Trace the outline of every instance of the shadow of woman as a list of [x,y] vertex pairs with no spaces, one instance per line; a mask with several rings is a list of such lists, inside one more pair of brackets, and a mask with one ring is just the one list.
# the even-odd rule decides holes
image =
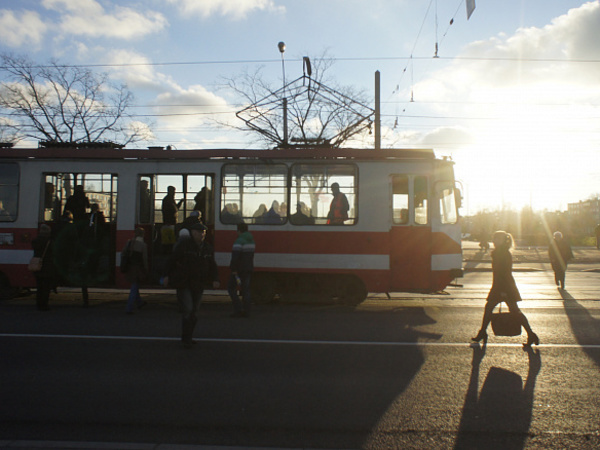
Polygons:
[[[586,308],[584,307],[564,289],[558,289],[563,300],[563,305],[571,326],[574,335],[577,341],[581,345],[597,344],[600,340],[600,320],[594,318]],[[592,351],[589,347],[583,347],[583,349],[590,359],[600,368],[600,355],[597,350]]]
[[484,448],[489,449],[520,449],[524,448],[531,422],[535,384],[537,376],[541,367],[541,358],[539,350],[534,350],[530,347],[525,349],[529,360],[529,368],[524,387],[521,375],[498,367],[491,367],[480,392],[479,385],[480,364],[486,351],[485,346],[481,347],[477,344],[472,344],[473,352],[472,369],[457,438],[454,449]]

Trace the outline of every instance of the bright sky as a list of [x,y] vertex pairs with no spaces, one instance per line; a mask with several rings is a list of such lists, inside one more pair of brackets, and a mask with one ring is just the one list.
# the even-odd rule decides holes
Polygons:
[[[240,107],[240,99],[218,87],[222,79],[261,68],[266,79],[281,84],[282,74],[278,41],[286,42],[285,63],[287,81],[302,76],[302,56],[317,58],[325,52],[337,61],[327,74],[334,83],[363,90],[370,99],[374,97],[374,71],[381,71],[382,130],[384,147],[406,148],[426,147],[453,158],[465,198],[463,214],[474,214],[478,209],[530,205],[535,209],[565,210],[567,205],[600,193],[600,38],[600,3],[565,0],[476,0],[476,10],[467,22],[465,0],[120,0],[0,0],[0,52],[24,54],[41,65],[56,57],[61,63],[82,65],[101,64],[93,70],[110,72],[115,81],[125,82],[136,97],[136,114],[152,116],[154,139],[142,145],[173,145],[179,148],[240,148],[255,146],[249,136],[226,132],[208,121],[214,112],[230,118]],[[372,136],[365,136],[361,146],[373,146]],[[437,41],[439,58],[433,58]]]

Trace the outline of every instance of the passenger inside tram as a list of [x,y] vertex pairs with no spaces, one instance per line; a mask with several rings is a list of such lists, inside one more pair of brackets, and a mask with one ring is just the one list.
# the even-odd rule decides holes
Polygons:
[[280,205],[277,200],[273,200],[271,207],[264,216],[264,224],[282,224],[282,218],[280,212]]
[[331,186],[331,190],[333,195],[333,198],[330,205],[330,209],[327,218],[327,224],[332,225],[343,225],[348,218],[349,204],[346,195],[340,191],[340,187],[338,183],[334,182]]
[[73,193],[71,196],[69,196],[66,202],[64,210],[68,210],[72,212],[75,223],[86,219],[87,210],[91,207],[89,199],[85,194],[83,185],[79,185],[75,185]]
[[298,202],[296,208],[296,212],[290,216],[290,220],[292,224],[297,225],[314,225],[315,221],[314,217],[310,216],[310,211],[304,202]]

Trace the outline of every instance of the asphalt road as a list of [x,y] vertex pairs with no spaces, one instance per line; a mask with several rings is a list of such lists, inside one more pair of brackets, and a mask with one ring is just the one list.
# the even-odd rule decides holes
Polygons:
[[196,334],[199,343],[191,350],[181,349],[177,337],[181,320],[171,292],[145,294],[150,303],[134,316],[124,315],[125,295],[121,292],[94,292],[91,308],[81,308],[77,292],[65,291],[55,298],[50,312],[36,312],[32,297],[0,302],[0,448],[188,448],[238,447],[243,448],[474,448],[497,449],[548,448],[600,448],[600,275],[589,266],[569,271],[566,291],[557,291],[550,274],[541,267],[515,273],[524,299],[521,306],[541,340],[541,346],[525,352],[521,344],[525,337],[504,338],[491,336],[486,348],[469,345],[469,338],[477,332],[491,276],[487,271],[468,272],[461,285],[434,295],[392,294],[392,299],[376,294],[356,308],[337,305],[260,305],[249,319],[230,319],[230,306],[223,295],[208,295]]

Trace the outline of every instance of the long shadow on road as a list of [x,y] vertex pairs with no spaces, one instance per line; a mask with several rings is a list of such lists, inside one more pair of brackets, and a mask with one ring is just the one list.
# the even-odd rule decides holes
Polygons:
[[[600,320],[594,318],[586,308],[584,307],[572,296],[565,290],[559,290],[562,298],[564,307],[574,335],[578,343],[582,345],[598,344],[600,341]],[[583,349],[591,360],[600,368],[600,352],[597,350],[593,350],[587,347],[583,347]]]
[[[0,391],[3,407],[0,411],[0,439],[70,440],[254,446],[360,448],[387,409],[407,388],[424,363],[423,351],[415,344],[420,338],[435,339],[440,335],[422,334],[414,327],[435,322],[422,308],[383,313],[340,309],[310,313],[311,308],[260,309],[248,320],[228,319],[228,307],[209,309],[201,317],[198,337],[204,338],[190,351],[182,350],[175,341],[135,339],[130,340],[4,337],[2,356],[4,366]],[[137,324],[143,337],[164,317],[140,314]],[[114,312],[98,308],[88,326],[115,318]],[[170,312],[168,322],[176,326],[176,312]],[[69,319],[61,333],[69,334]],[[401,342],[407,345],[386,345],[386,342]],[[81,309],[82,318],[90,312]],[[243,337],[255,338],[244,342]]]
[[520,375],[499,367],[491,367],[479,392],[480,363],[485,354],[485,347],[473,344],[473,352],[472,369],[467,393],[465,399],[458,435],[454,449],[493,449],[514,450],[523,449],[526,443],[532,416],[534,394],[536,379],[541,367],[541,358],[539,351],[528,348],[529,368],[524,386]]

